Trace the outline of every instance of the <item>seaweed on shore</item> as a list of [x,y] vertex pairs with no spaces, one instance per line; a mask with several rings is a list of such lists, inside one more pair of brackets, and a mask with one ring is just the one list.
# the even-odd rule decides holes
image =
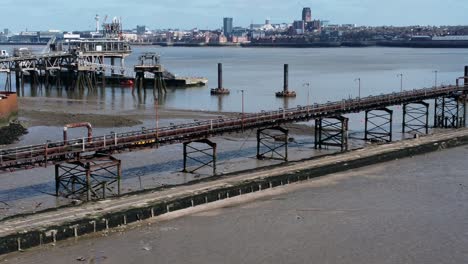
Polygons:
[[12,122],[7,126],[1,127],[0,128],[0,145],[6,145],[11,144],[19,140],[20,137],[28,133],[28,130],[20,123],[16,121]]

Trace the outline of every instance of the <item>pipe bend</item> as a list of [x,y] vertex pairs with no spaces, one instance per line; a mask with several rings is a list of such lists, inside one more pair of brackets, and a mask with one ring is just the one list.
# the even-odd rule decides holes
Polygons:
[[69,128],[73,128],[86,127],[88,131],[88,143],[91,143],[92,141],[92,127],[91,123],[87,122],[81,122],[79,123],[73,123],[65,125],[63,129],[63,138],[65,143],[67,142],[68,138],[68,130]]

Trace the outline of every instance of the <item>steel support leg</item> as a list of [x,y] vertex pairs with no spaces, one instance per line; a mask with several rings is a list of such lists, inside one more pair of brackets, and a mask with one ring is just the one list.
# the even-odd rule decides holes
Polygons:
[[403,138],[407,134],[413,134],[411,135],[420,134],[429,134],[429,104],[425,102],[417,102],[415,103],[409,103],[403,105],[403,115],[402,130]]
[[56,195],[58,198],[60,191],[60,165],[56,164],[58,165],[55,165],[55,179],[56,187],[55,185],[56,189]]
[[114,196],[116,195],[120,195],[121,181],[121,161],[111,156],[103,155],[95,155],[94,157],[83,160],[55,165],[56,195],[63,197],[90,201],[92,200],[101,199],[110,194]]
[[341,151],[348,151],[348,127],[349,119],[345,117],[341,116],[336,117],[316,119],[315,122],[315,149],[322,149],[330,147],[337,147],[341,148]]
[[135,76],[135,88],[140,89],[146,89],[145,78],[144,73],[142,72],[137,72]]
[[[111,66],[115,66],[115,58],[113,57],[111,57]],[[114,75],[115,73],[114,67],[111,67],[111,75]]]
[[392,126],[393,120],[393,110],[386,108],[380,108],[382,109],[370,110],[365,111],[365,136],[364,140],[368,141],[383,142],[392,142],[392,136],[393,130]]
[[[288,161],[288,148],[289,130],[281,127],[273,127],[271,128],[261,129],[257,130],[257,159],[263,160],[267,158],[265,155],[270,153],[272,155],[268,159],[274,159]],[[282,148],[284,148],[284,153],[277,151]]]
[[435,101],[434,128],[456,128],[465,127],[466,123],[466,102],[464,102],[464,97],[460,96],[455,97],[447,97],[437,98]]
[[[207,139],[202,139],[204,140],[200,140],[189,142],[183,143],[183,172],[189,173],[193,173],[205,167],[211,167],[212,169],[213,176],[216,175],[216,168],[217,144]],[[188,161],[192,161],[198,165],[195,169],[188,170]],[[195,143],[204,144],[209,146],[209,148],[199,148],[193,145]],[[203,154],[196,156],[194,154]],[[208,153],[211,149],[212,153]]]
[[6,78],[4,90],[10,92],[11,92],[11,72],[7,72],[6,74]]
[[16,91],[19,95],[20,93],[20,78],[19,74],[20,75],[19,71],[15,71],[15,83]]

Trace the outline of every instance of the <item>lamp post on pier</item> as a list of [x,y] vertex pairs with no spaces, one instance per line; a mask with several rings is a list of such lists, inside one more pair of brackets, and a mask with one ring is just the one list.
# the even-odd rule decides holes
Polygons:
[[158,136],[159,130],[159,113],[158,109],[159,99],[160,98],[154,97],[155,110],[156,118],[156,136],[157,144],[159,144],[159,134]]
[[246,90],[242,89],[237,91],[241,92],[242,102],[242,114],[241,118],[242,122],[242,130],[244,127],[244,91]]
[[435,88],[437,88],[438,84],[438,70],[434,70],[433,72],[435,75],[435,79],[434,80],[435,84]]
[[400,77],[400,92],[403,92],[403,73],[401,73],[396,76],[399,77]]
[[307,109],[309,112],[310,104],[310,83],[305,83],[304,82],[303,87],[307,87]]
[[360,101],[361,97],[361,78],[356,78],[355,81],[356,82],[357,80],[358,84],[358,97]]

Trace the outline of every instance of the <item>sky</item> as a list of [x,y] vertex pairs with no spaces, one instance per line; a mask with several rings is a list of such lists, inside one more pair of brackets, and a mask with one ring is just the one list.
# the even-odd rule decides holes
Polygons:
[[93,30],[95,26],[94,18],[97,13],[103,18],[106,14],[111,18],[115,16],[122,17],[125,29],[131,29],[139,25],[145,25],[151,29],[162,29],[171,28],[190,29],[194,28],[205,29],[221,28],[223,17],[233,17],[235,26],[248,26],[251,22],[262,23],[268,18],[273,23],[290,22],[301,19],[302,7],[311,7],[313,19],[329,20],[334,24],[351,24],[375,26],[382,25],[468,25],[468,0],[316,0],[312,1],[278,0],[129,0],[125,1],[121,0],[0,0],[0,29],[7,28],[13,31],[58,29],[59,30]]

